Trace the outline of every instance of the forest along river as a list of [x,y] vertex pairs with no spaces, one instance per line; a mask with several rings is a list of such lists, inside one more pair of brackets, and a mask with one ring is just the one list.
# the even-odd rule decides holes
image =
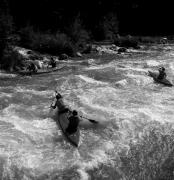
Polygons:
[[[156,70],[160,66],[165,66],[169,80],[174,83],[174,46],[170,45],[164,46],[157,45],[146,49],[144,48],[122,55],[104,56],[97,57],[96,59],[70,60],[67,62],[61,62],[65,66],[59,71],[43,75],[27,76],[19,76],[0,73],[0,179],[24,180],[37,179],[43,180],[48,179],[118,179],[131,176],[128,171],[124,166],[121,156],[127,157],[130,149],[130,144],[136,141],[148,127],[169,124],[172,128],[174,120],[174,88],[168,87],[154,83],[152,78],[146,75],[148,70]],[[98,125],[89,122],[85,119],[80,126],[81,132],[81,141],[78,149],[70,145],[64,138],[58,126],[53,118],[53,114],[49,107],[53,99],[55,88],[63,95],[66,103],[73,109],[77,109],[80,115],[99,121]]]

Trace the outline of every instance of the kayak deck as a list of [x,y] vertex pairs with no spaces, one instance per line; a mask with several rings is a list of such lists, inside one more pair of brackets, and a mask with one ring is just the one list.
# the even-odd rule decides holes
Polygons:
[[56,119],[57,122],[64,135],[66,138],[73,146],[78,147],[80,139],[80,131],[78,127],[78,130],[76,132],[71,135],[70,135],[66,132],[66,128],[68,127],[69,122],[68,118],[69,116],[69,112],[61,113],[60,115],[57,111],[57,115],[58,115]]
[[160,80],[156,77],[158,77],[158,74],[150,71],[148,71],[150,77],[151,76],[154,80],[155,82],[160,83],[162,84],[170,87],[174,85],[170,82],[170,81],[165,78],[161,80]]

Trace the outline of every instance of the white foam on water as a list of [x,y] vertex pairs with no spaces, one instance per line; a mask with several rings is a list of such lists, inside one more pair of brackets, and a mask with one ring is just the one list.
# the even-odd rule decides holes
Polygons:
[[[0,139],[4,137],[6,140],[1,141],[1,145],[6,149],[1,148],[1,153],[6,154],[10,158],[9,163],[4,165],[5,168],[3,173],[8,175],[13,172],[13,165],[17,166],[18,169],[25,168],[30,170],[29,175],[33,169],[35,171],[33,175],[35,176],[37,171],[39,171],[44,173],[49,170],[53,170],[53,168],[60,169],[58,166],[62,167],[64,163],[57,158],[61,153],[57,154],[57,157],[53,159],[52,154],[52,149],[55,145],[54,139],[56,133],[58,136],[58,131],[56,123],[50,118],[42,119],[38,119],[28,120],[16,115],[15,112],[16,108],[20,108],[20,105],[13,104],[3,110],[3,114],[0,115],[1,121],[10,124],[9,128],[7,128],[3,132],[1,131]],[[44,172],[42,167],[49,162],[51,166],[45,167]],[[48,153],[47,157],[51,159],[46,162],[45,154]],[[64,152],[62,151],[61,155]]]
[[[1,153],[6,154],[9,158],[8,163],[4,164],[4,176],[12,175],[12,179],[14,179],[14,172],[13,166],[16,166],[19,170],[23,168],[27,170],[27,174],[31,177],[30,174],[34,177],[44,174],[53,172],[56,170],[64,170],[68,169],[68,162],[66,161],[67,155],[67,151],[65,152],[61,144],[56,148],[56,142],[53,142],[53,138],[55,137],[55,133],[57,130],[57,126],[50,121],[50,119],[46,119],[41,121],[37,120],[30,122],[28,122],[18,117],[13,116],[11,120],[15,127],[11,129],[7,135],[7,138],[3,141],[2,145],[6,147],[4,153],[1,148]],[[2,121],[6,121],[10,118],[6,116],[7,117],[2,117]],[[19,135],[19,131],[21,132]],[[15,138],[12,137],[15,136]]]
[[79,172],[80,178],[82,180],[89,180],[89,176],[87,172],[82,168],[78,168],[80,169],[77,169],[78,174]]
[[174,49],[170,46],[166,46],[162,48],[165,50],[172,50]]
[[15,110],[16,108],[20,108],[20,105],[14,104],[10,104],[9,106],[3,109],[2,113],[3,115],[7,115],[7,117],[10,113],[11,116],[15,115]]
[[164,109],[163,105],[158,104],[160,105],[155,104],[155,106],[151,106],[151,108],[141,108],[137,111],[140,112],[141,112],[145,114],[150,117],[151,120],[154,121],[158,121],[162,123],[169,122],[173,122],[173,116],[174,114],[172,110],[173,109],[172,106],[170,110],[166,109]]
[[101,65],[94,65],[89,67],[83,68],[86,70],[98,70],[107,68],[111,67],[112,69],[115,65],[115,62],[113,61],[107,64],[102,65],[104,64]]
[[[5,122],[9,122],[14,125],[15,129],[19,131],[29,135],[32,137],[32,136],[37,139],[38,138],[48,136],[48,135],[53,136],[53,132],[57,131],[56,130],[55,122],[51,119],[49,118],[41,119],[37,119],[37,117],[33,118],[33,120],[25,119],[19,115],[17,115],[16,111],[17,109],[21,109],[21,107],[20,105],[12,104],[5,108],[3,109],[2,113],[1,120]],[[24,107],[25,111],[27,111],[26,107]],[[28,107],[28,111],[30,108],[31,107]],[[33,111],[35,109],[34,107]]]
[[134,117],[134,113],[132,112],[128,109],[123,107],[122,109],[117,109],[115,113],[115,118],[116,116],[118,120],[121,119],[130,119]]
[[126,74],[130,79],[131,77],[131,81],[132,79],[135,83],[136,81],[136,84],[140,85],[144,85],[143,86],[148,84],[152,82],[153,82],[153,78],[149,77],[150,76],[139,75],[135,74],[137,75],[129,73],[128,73]]
[[9,93],[7,93],[1,92],[0,94],[0,98],[9,97],[13,97],[13,94]]
[[114,84],[116,85],[120,85],[124,87],[125,86],[128,84],[128,81],[125,79],[118,81]]
[[167,55],[170,57],[174,57],[174,52],[171,52]]
[[139,73],[143,72],[143,73],[148,71],[142,67],[143,68],[138,67],[140,68],[136,67],[132,67],[131,65],[127,66],[122,67],[118,66],[117,65],[116,70],[119,69],[127,71],[130,70],[134,72],[141,72]]
[[90,159],[86,160],[82,160],[81,157],[77,162],[76,160],[75,165],[76,163],[78,168],[77,171],[79,174],[81,178],[81,180],[86,180],[90,179],[89,174],[88,175],[87,171],[92,170],[99,167],[101,164],[105,164],[110,163],[111,165],[111,161],[112,161],[109,154],[110,151],[114,150],[115,146],[116,145],[112,143],[114,142],[108,141],[104,141],[98,148],[92,151],[92,153],[90,153]]
[[5,87],[0,87],[0,89],[5,90],[7,89],[10,90],[8,89],[12,90],[15,88],[12,86],[7,86]]
[[[91,107],[89,108],[94,110],[92,111],[98,112],[96,116],[97,119],[101,119],[99,120],[102,121],[107,118],[103,115],[107,113],[114,115],[116,112],[117,111],[114,105],[113,104],[114,99],[118,101],[119,95],[120,94],[116,94],[117,92],[118,91],[113,88],[108,87],[104,87],[102,88],[96,88],[87,93],[82,92],[81,94],[79,93],[78,97],[81,102],[84,105],[82,106]],[[93,113],[93,118],[95,118],[95,116]],[[101,113],[102,115],[104,117],[101,117]],[[108,99],[107,97],[108,95]]]
[[30,93],[36,95],[41,95],[41,96],[45,95],[46,96],[51,94],[52,96],[53,92],[51,90],[47,91],[49,90],[46,91],[42,91],[38,90],[39,91],[32,89],[28,89],[24,87],[19,86],[15,88],[15,90],[16,92],[27,93],[25,92]]
[[[139,53],[148,53],[147,50],[142,50],[143,48],[143,47],[139,49],[127,49],[127,52],[132,53],[130,52]],[[151,51],[150,50],[150,52],[151,52]]]
[[[67,165],[64,161],[66,156],[66,153],[62,151],[58,151],[58,155],[57,153],[55,157],[48,153],[46,157],[47,150],[42,150],[38,149],[34,146],[30,146],[26,147],[21,146],[17,149],[11,150],[8,155],[8,159],[7,159],[3,169],[3,176],[8,178],[10,174],[11,178],[12,179],[16,179],[15,172],[13,167],[16,166],[20,170],[24,170],[25,176],[28,176],[28,178],[33,177],[41,176],[44,174],[49,174],[55,171],[64,170],[68,169]],[[20,174],[20,178],[21,176],[23,174]]]
[[174,75],[174,62],[170,62],[169,65],[170,70],[171,69],[170,73],[173,75]]
[[18,76],[15,74],[5,73],[1,73],[0,71],[0,79],[1,77],[4,78],[8,77],[13,78]]
[[109,152],[110,150],[114,150],[115,146],[115,144],[112,144],[114,143],[110,140],[111,141],[107,140],[109,141],[105,141],[104,146],[105,147],[103,147],[106,152]]
[[95,80],[92,78],[82,75],[75,75],[78,77],[88,83],[90,83],[94,84],[92,83],[96,84],[100,84],[107,85],[108,83],[100,81]]
[[56,125],[54,121],[50,118],[45,118],[47,119],[37,120],[32,121],[32,129],[36,128],[37,130],[35,131],[42,133],[44,133],[46,135],[54,135],[52,134],[53,132],[54,131],[58,128],[54,125]]
[[28,149],[24,148],[18,149],[17,156],[19,156],[15,158],[15,164],[19,167],[17,168],[22,168],[24,167],[32,169],[36,169],[40,167],[42,159],[43,159],[43,155],[39,150],[37,153],[37,150],[31,147],[28,147]]
[[95,61],[97,60],[94,59],[88,59],[88,63],[92,65],[95,65]]
[[49,118],[44,119],[40,120],[38,120],[36,119],[31,121],[23,119],[18,116],[13,115],[13,116],[10,115],[6,116],[8,115],[1,117],[1,120],[5,122],[9,122],[9,123],[13,124],[15,129],[25,134],[27,134],[31,136],[32,138],[32,136],[37,139],[37,138],[42,137],[49,135],[53,136],[53,131],[55,132],[57,128],[56,129],[55,122]]
[[153,67],[159,66],[161,63],[159,61],[153,60],[147,60],[146,62],[148,66]]

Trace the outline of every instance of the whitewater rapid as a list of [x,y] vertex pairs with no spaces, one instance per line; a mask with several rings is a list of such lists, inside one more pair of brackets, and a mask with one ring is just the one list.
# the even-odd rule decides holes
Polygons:
[[[86,180],[101,179],[119,179],[124,178],[124,172],[120,168],[122,163],[120,158],[120,154],[126,155],[129,150],[129,143],[141,135],[147,125],[153,122],[166,123],[170,123],[173,127],[174,113],[174,90],[173,88],[154,83],[153,79],[146,75],[148,70],[157,71],[159,66],[165,66],[167,73],[167,77],[173,84],[174,68],[174,47],[170,45],[166,47],[151,47],[149,50],[131,51],[125,56],[119,55],[115,55],[111,58],[100,56],[94,60],[93,58],[75,61],[60,62],[66,67],[59,71],[47,74],[30,77],[31,76],[19,76],[10,74],[0,73],[0,179],[24,180],[43,179],[78,179]],[[81,136],[80,145],[78,149],[71,146],[65,139],[62,134],[53,117],[55,113],[49,107],[54,98],[54,90],[56,89],[63,95],[65,103],[73,109],[77,109],[80,115],[99,121],[99,125],[95,125],[85,120],[80,124]]]

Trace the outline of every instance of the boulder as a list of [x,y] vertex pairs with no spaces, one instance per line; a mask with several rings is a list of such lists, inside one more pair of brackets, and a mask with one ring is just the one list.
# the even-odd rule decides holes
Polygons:
[[76,55],[78,57],[82,57],[82,54],[79,52],[77,52]]
[[38,60],[34,60],[30,61],[38,68],[36,69],[42,69],[43,67],[43,62],[42,62]]
[[82,53],[87,54],[91,53],[92,47],[91,45],[86,45],[86,46],[82,52]]
[[63,60],[68,59],[68,55],[66,54],[62,54],[59,56],[59,60]]
[[164,37],[160,39],[160,43],[163,44],[167,44],[168,43],[168,39],[165,37]]
[[118,49],[118,54],[123,53],[127,51],[127,48],[123,47],[122,47]]

